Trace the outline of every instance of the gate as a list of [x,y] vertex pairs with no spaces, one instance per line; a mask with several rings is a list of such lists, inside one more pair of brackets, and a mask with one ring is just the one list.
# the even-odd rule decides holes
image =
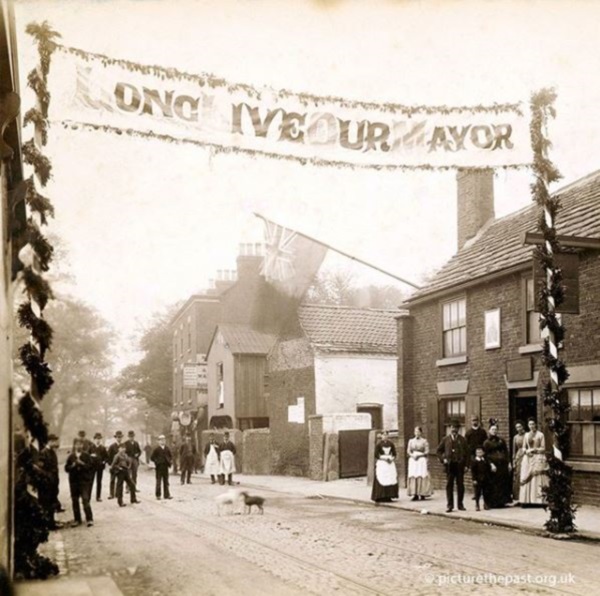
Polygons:
[[369,429],[362,429],[360,430],[349,430],[339,431],[339,448],[340,478],[347,478],[367,475],[368,467]]

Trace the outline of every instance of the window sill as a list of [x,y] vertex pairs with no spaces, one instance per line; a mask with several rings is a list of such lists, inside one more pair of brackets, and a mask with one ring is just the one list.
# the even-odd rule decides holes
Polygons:
[[566,460],[565,464],[566,463],[572,467],[575,471],[600,473],[600,460],[594,461],[572,460]]
[[542,345],[536,344],[528,344],[518,348],[519,354],[524,355],[522,354],[526,354],[537,353],[542,352],[543,348]]
[[441,359],[436,361],[436,366],[441,367],[467,363],[467,355],[461,355],[463,356],[458,356],[446,358]]

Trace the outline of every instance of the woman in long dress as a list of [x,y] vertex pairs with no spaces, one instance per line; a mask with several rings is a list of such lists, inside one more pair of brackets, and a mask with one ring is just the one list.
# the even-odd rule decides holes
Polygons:
[[428,468],[428,460],[429,448],[428,441],[422,435],[422,431],[421,427],[415,427],[414,434],[414,438],[410,439],[407,446],[408,464],[408,496],[412,496],[412,501],[423,500],[432,494],[431,483]]
[[516,433],[513,438],[512,449],[513,480],[512,487],[512,496],[515,501],[519,500],[521,473],[521,465],[525,453],[524,448],[525,429],[523,422],[519,420],[515,424]]
[[491,508],[502,508],[511,501],[511,493],[512,489],[510,476],[511,462],[510,464],[508,449],[506,443],[502,438],[498,436],[498,424],[494,419],[490,419],[489,438],[484,442],[483,447],[486,457],[491,465],[492,472],[488,486],[488,506]]
[[371,499],[376,502],[389,502],[393,499],[398,498],[398,479],[395,461],[397,455],[395,445],[389,440],[387,432],[383,432],[381,440],[377,444],[375,450],[375,472],[373,481],[372,494]]
[[545,439],[543,433],[537,430],[537,425],[535,419],[529,417],[528,422],[529,432],[526,433],[524,439],[524,456],[522,462],[520,475],[521,481],[519,496],[519,501],[522,506],[533,504],[540,505],[544,504],[544,498],[542,492],[542,488],[548,485],[548,478],[547,474],[548,466],[545,451]]

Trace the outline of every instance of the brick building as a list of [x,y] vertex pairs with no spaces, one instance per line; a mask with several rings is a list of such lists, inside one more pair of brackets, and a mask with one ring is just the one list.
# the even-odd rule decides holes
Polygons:
[[[507,441],[512,437],[515,420],[535,416],[540,423],[544,420],[543,405],[536,395],[542,369],[539,359],[541,343],[533,280],[533,247],[523,242],[525,232],[536,232],[539,210],[534,204],[501,219],[494,219],[493,176],[492,171],[458,172],[458,252],[404,305],[409,311],[398,318],[398,397],[401,420],[400,439],[405,444],[412,435],[415,424],[422,426],[433,450],[446,431],[450,419],[459,419],[464,427],[472,413],[478,413],[485,423],[491,416],[500,420],[500,433]],[[570,441],[568,460],[575,470],[574,481],[577,501],[596,504],[600,490],[600,254],[592,249],[573,249],[575,266],[568,274],[567,292],[571,298],[579,297],[579,314],[562,314],[566,335],[560,355],[566,362],[571,376],[567,384],[572,409],[569,415]],[[600,239],[600,172],[596,172],[559,191],[562,204],[557,223],[558,234]],[[442,487],[442,468],[432,455],[430,461],[435,485]],[[401,473],[405,474],[406,461],[402,458]]]
[[399,311],[378,310],[306,304],[301,306],[280,335],[269,356],[268,396],[274,473],[301,475],[309,475],[309,418],[313,416],[363,413],[371,415],[369,427],[394,429],[398,427],[396,372],[396,329],[395,318]]
[[171,323],[173,347],[173,417],[176,426],[178,421],[191,422],[198,431],[208,428],[208,375],[206,357],[218,323],[249,324],[260,316],[260,295],[264,290],[265,282],[259,272],[263,257],[262,244],[241,244],[237,262],[237,271],[219,270],[216,278],[207,292],[191,296],[175,315]]

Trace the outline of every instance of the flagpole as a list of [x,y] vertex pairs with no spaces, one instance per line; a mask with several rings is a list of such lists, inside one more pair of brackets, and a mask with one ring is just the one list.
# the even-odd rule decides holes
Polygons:
[[[387,271],[379,267],[368,262],[336,248],[315,238],[301,232],[293,230],[299,235],[307,239],[341,255],[352,260],[367,266],[412,287],[419,290],[421,287],[413,283]],[[255,216],[266,221],[267,218],[256,212],[252,212]],[[270,219],[267,220],[271,222],[277,225],[281,225]]]

